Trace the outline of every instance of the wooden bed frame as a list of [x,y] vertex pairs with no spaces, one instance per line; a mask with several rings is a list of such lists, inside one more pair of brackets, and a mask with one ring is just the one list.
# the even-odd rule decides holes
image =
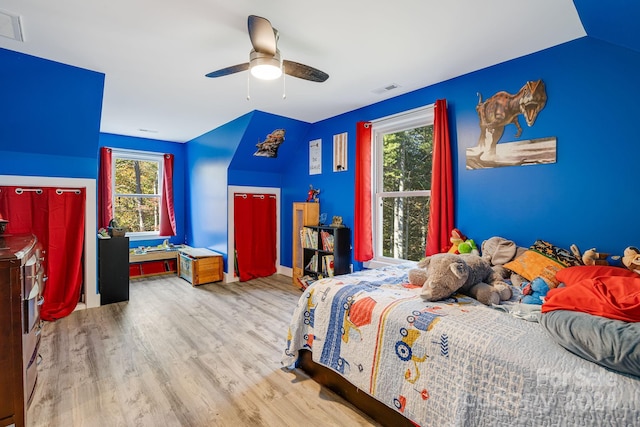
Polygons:
[[396,411],[377,400],[365,392],[360,390],[337,373],[330,369],[321,365],[317,364],[313,361],[311,352],[307,350],[300,350],[297,365],[301,369],[309,375],[313,380],[335,392],[349,402],[373,419],[384,426],[395,427],[415,427],[416,425]]

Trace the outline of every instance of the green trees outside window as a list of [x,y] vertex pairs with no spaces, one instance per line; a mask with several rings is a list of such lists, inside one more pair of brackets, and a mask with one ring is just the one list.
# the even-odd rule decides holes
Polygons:
[[382,234],[381,239],[383,256],[403,260],[419,260],[424,257],[425,252],[427,225],[429,217],[429,197],[431,185],[433,126],[429,125],[407,130],[384,134],[382,140],[382,189],[377,193],[381,206]]
[[158,232],[160,216],[160,189],[161,165],[160,161],[118,157],[114,156],[114,210],[114,216],[119,226],[124,227],[130,232]]

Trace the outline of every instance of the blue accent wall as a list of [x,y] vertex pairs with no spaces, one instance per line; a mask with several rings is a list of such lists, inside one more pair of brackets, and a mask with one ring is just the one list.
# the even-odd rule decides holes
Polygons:
[[[255,110],[186,143],[187,168],[188,172],[186,193],[189,208],[187,231],[187,241],[193,246],[210,248],[223,254],[226,263],[227,258],[228,220],[227,185],[282,188],[282,173],[298,161],[297,156],[311,124]],[[277,157],[271,158],[252,155],[256,152],[256,144],[265,140],[268,135],[278,129],[285,129],[285,139],[278,149]]]
[[[174,155],[174,172],[173,176],[174,200],[174,210],[176,221],[176,236],[169,238],[170,243],[181,244],[186,243],[185,232],[186,203],[185,200],[186,187],[185,180],[186,175],[185,170],[186,165],[185,144],[134,137],[111,134],[105,133],[101,133],[99,139],[99,145],[114,148],[137,150],[158,153],[168,153]],[[151,239],[149,240],[130,240],[130,247],[147,246],[154,246],[160,244],[163,239]]]
[[[596,246],[599,251],[620,254],[626,246],[640,244],[640,230],[630,224],[626,215],[639,211],[640,201],[632,191],[640,149],[633,119],[640,93],[636,75],[640,65],[640,53],[592,38],[586,37],[581,39],[428,87],[314,124],[307,139],[321,138],[323,142],[323,174],[312,176],[308,174],[308,147],[301,148],[298,162],[283,178],[283,203],[304,200],[309,184],[321,189],[320,211],[343,216],[346,226],[353,227],[355,122],[371,120],[432,103],[441,98],[447,99],[454,164],[454,181],[456,200],[455,225],[478,243],[494,235],[508,238],[523,246],[528,246],[539,238],[567,248],[575,242],[582,251]],[[547,137],[557,137],[557,160],[555,164],[475,170],[466,170],[465,149],[476,145],[480,134],[476,109],[479,91],[485,99],[502,90],[515,94],[527,81],[542,79],[546,85],[548,101],[532,128],[520,117],[523,133],[518,140]],[[345,131],[349,133],[348,172],[332,172],[332,136]],[[283,265],[291,265],[291,214],[282,219]],[[501,141],[515,141],[515,126],[509,124]]]
[[0,103],[0,174],[8,175],[97,178],[97,152],[104,81],[103,74],[0,48],[0,91],[4,100]]

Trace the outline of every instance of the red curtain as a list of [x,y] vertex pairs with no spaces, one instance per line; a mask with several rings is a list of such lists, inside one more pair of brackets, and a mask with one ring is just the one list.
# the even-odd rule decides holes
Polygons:
[[112,149],[107,147],[101,147],[100,152],[100,159],[98,185],[98,228],[106,228],[113,217],[113,200],[112,177]]
[[358,122],[356,126],[356,153],[355,176],[355,195],[354,218],[354,259],[362,262],[367,261],[373,258],[372,234],[371,171],[371,123],[367,122]]
[[264,194],[234,194],[234,225],[235,245],[240,281],[246,281],[259,277],[266,277],[276,273],[276,234],[277,230],[276,217],[276,200],[274,195]]
[[427,256],[447,251],[451,245],[450,236],[454,226],[453,177],[448,121],[447,117],[446,100],[436,100],[434,115],[434,131],[432,176],[430,206],[430,215],[427,234],[426,251]]
[[174,156],[171,154],[164,154],[163,181],[163,190],[161,203],[160,220],[159,232],[161,236],[176,236],[176,224],[173,199],[173,168]]
[[84,189],[70,189],[19,187],[1,187],[0,192],[0,215],[10,221],[6,232],[12,234],[34,233],[45,249],[44,271],[48,279],[44,287],[44,302],[41,308],[41,318],[48,321],[55,320],[66,316],[74,310],[79,300],[83,281],[83,264],[86,196]]

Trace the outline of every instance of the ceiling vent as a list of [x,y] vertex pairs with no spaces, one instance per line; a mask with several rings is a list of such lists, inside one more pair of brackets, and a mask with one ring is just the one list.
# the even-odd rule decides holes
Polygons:
[[0,11],[0,36],[16,40],[22,42],[24,41],[22,28],[20,16],[14,15],[4,11]]
[[375,89],[371,92],[378,94],[382,94],[396,89],[400,87],[401,86],[395,83],[391,83],[391,84],[385,86],[377,89]]

